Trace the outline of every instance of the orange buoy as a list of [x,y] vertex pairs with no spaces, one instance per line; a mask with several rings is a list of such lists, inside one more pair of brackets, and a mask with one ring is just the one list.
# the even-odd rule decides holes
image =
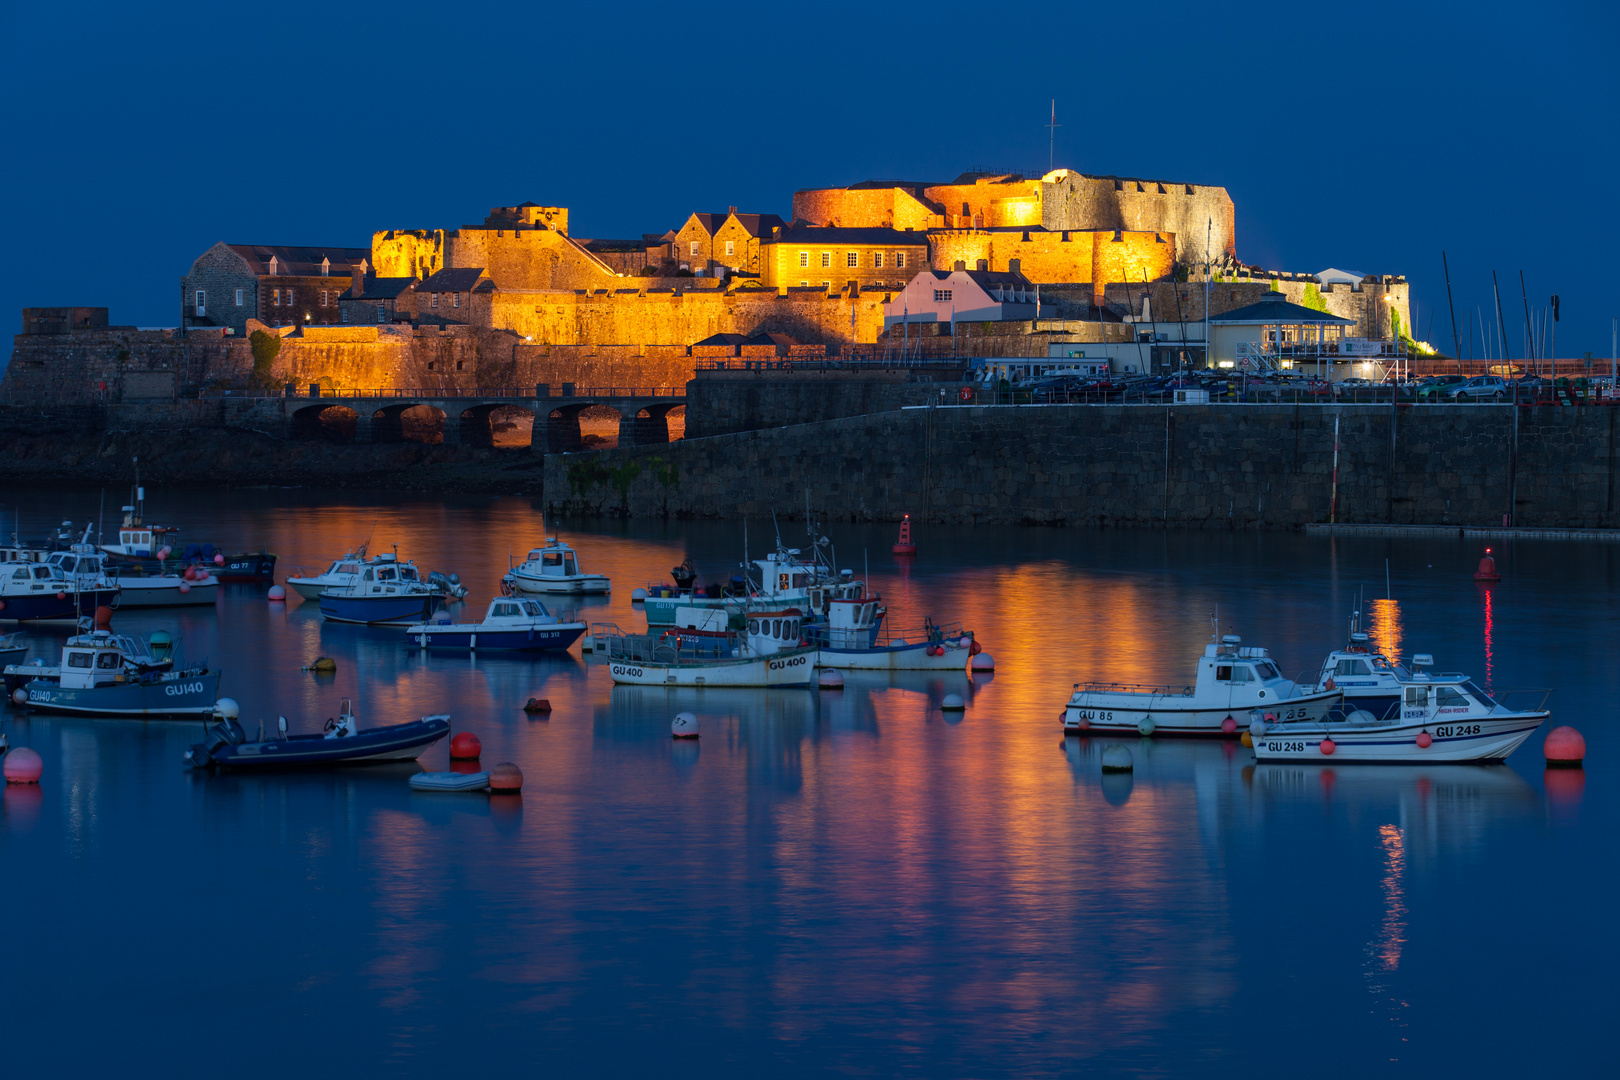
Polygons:
[[94,623],[96,627],[105,629],[110,628],[111,619],[113,615],[113,608],[102,604],[95,609],[94,618]]
[[1421,731],[1416,737],[1415,742],[1418,747],[1426,749],[1432,744],[1432,738],[1429,733],[1425,731]]
[[1252,748],[1254,744],[1252,734],[1246,730],[1240,735],[1240,740],[1243,746]]
[[1586,750],[1583,736],[1571,726],[1560,726],[1551,729],[1544,742],[1544,757],[1548,766],[1581,767]]
[[523,775],[518,766],[510,762],[497,764],[489,773],[489,788],[492,793],[513,794],[520,792],[523,781]]
[[478,737],[472,732],[464,731],[456,734],[452,739],[450,746],[450,755],[452,759],[469,760],[476,760],[481,755],[481,743]]
[[1336,745],[1330,737],[1325,737],[1321,742],[1319,747],[1322,754],[1330,756],[1336,751]]
[[1496,582],[1501,580],[1501,576],[1497,569],[1494,558],[1490,555],[1491,549],[1487,547],[1485,556],[1481,558],[1476,571],[1473,576],[1476,581],[1487,582]]
[[917,551],[917,545],[912,541],[909,514],[905,514],[903,518],[899,531],[897,542],[893,545],[892,552],[896,555],[915,555]]
[[8,784],[37,784],[43,772],[42,759],[36,751],[26,747],[18,747],[5,754],[3,772],[5,780]]

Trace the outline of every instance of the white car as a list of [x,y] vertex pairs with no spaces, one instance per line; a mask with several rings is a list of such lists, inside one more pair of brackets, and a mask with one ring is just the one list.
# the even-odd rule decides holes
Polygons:
[[1486,400],[1501,401],[1507,397],[1510,391],[1506,380],[1498,376],[1476,376],[1446,391],[1447,397],[1457,402]]

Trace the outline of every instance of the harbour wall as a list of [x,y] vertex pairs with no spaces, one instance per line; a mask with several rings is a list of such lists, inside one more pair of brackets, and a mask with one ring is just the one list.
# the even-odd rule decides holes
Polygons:
[[686,438],[696,438],[893,411],[910,406],[938,403],[941,388],[952,401],[962,384],[963,371],[876,370],[856,378],[841,370],[795,372],[791,377],[770,377],[769,373],[702,371],[687,385]]
[[1338,435],[1336,520],[1373,524],[1498,525],[1509,512],[1516,527],[1613,528],[1616,521],[1616,408],[1417,406],[1220,405],[1216,406],[1057,405],[914,408],[700,438],[664,445],[547,456],[543,484],[547,509],[569,515],[704,518],[798,514],[808,494],[815,517],[830,521],[895,521],[907,512],[920,522],[1097,526],[1120,525],[1210,528],[1296,528],[1331,518],[1335,487],[1335,422]]

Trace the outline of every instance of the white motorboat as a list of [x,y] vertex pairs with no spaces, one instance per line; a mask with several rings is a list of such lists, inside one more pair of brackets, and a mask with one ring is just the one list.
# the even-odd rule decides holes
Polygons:
[[612,682],[635,685],[728,687],[807,687],[812,683],[818,650],[802,638],[802,612],[792,609],[748,612],[744,630],[729,629],[727,613],[706,609],[681,609],[678,615],[684,625],[657,633],[626,634],[616,628],[593,628],[597,653],[605,653]]
[[473,650],[564,651],[585,632],[586,624],[550,614],[539,600],[514,596],[501,596],[492,600],[483,621],[474,623],[453,623],[442,613],[433,621],[406,627],[406,640],[421,648],[448,648]]
[[[297,574],[286,579],[286,585],[307,600],[317,600],[329,589],[347,589],[359,584],[366,568],[377,566],[380,561],[397,561],[397,554],[380,555],[367,560],[366,548],[363,544],[359,549],[345,554],[334,560],[324,572],[317,574]],[[446,575],[437,571],[431,571],[424,580],[429,585],[437,589],[448,599],[462,599],[468,592],[455,574]],[[409,567],[421,577],[413,561],[403,561],[398,565]]]
[[[1429,673],[1433,656],[1415,653],[1410,670],[1366,649],[1364,634],[1352,634],[1351,645],[1330,655],[1323,669],[1323,683],[1344,694],[1343,706],[1321,718],[1289,719],[1270,710],[1258,709],[1251,714],[1249,729],[1257,761],[1314,761],[1400,763],[1475,762],[1506,759],[1551,713],[1545,707],[1549,690],[1512,690],[1491,694],[1462,673]],[[1511,696],[1536,696],[1536,703],[1528,709],[1511,709],[1506,703]]]
[[503,578],[504,583],[521,592],[536,594],[570,594],[593,595],[610,593],[610,579],[606,575],[584,573],[580,568],[576,551],[571,546],[552,537],[546,537],[545,546],[530,550],[523,563],[513,566]]
[[884,626],[886,611],[879,594],[865,592],[864,583],[848,580],[825,589],[826,622],[806,625],[806,637],[818,647],[817,666],[844,669],[965,671],[971,656],[980,651],[971,633],[956,626],[944,627],[926,619],[923,627],[915,631],[895,631]]
[[1258,708],[1295,722],[1321,720],[1341,696],[1338,690],[1318,691],[1283,678],[1265,648],[1242,646],[1238,635],[1226,635],[1207,645],[1197,664],[1195,684],[1178,688],[1114,683],[1076,684],[1064,714],[1064,729],[1069,732],[1136,732],[1143,735],[1210,736],[1236,737],[1248,723],[1250,710]]

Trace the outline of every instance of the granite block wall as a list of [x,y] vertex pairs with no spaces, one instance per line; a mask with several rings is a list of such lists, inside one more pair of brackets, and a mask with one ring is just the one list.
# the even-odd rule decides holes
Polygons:
[[906,513],[923,522],[1071,525],[1164,525],[1201,528],[1288,528],[1329,519],[1333,487],[1334,419],[1340,420],[1337,520],[1349,523],[1500,525],[1505,512],[1520,526],[1615,527],[1615,409],[1490,406],[1377,407],[1112,405],[909,409],[682,441],[676,444],[547,457],[544,484],[547,508],[566,514],[731,519],[745,515],[796,514],[810,491],[813,514],[831,521],[896,520]]

